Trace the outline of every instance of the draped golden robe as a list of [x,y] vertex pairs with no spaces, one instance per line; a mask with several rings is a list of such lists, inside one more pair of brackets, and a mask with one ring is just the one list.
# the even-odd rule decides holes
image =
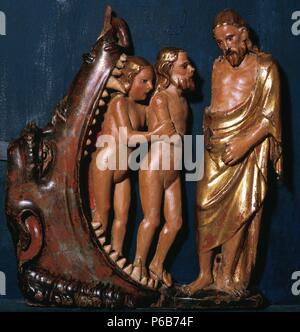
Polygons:
[[[280,177],[282,168],[281,141],[281,124],[279,112],[280,104],[280,86],[278,69],[271,56],[265,53],[258,53],[258,71],[255,86],[247,99],[240,105],[224,113],[211,112],[210,107],[206,108],[204,116],[204,131],[207,136],[208,144],[205,150],[204,171],[204,178],[198,183],[197,192],[197,216],[198,238],[198,253],[201,254],[218,247],[230,240],[241,228],[245,226],[246,236],[235,276],[238,282],[243,278],[243,283],[247,283],[256,258],[256,249],[258,239],[261,209],[266,194],[267,184],[267,167],[269,159],[272,160],[276,172]],[[223,163],[222,156],[225,150],[225,144],[234,137],[244,134],[261,121],[267,121],[269,132],[269,136],[246,155],[240,162],[233,166],[228,166]]]

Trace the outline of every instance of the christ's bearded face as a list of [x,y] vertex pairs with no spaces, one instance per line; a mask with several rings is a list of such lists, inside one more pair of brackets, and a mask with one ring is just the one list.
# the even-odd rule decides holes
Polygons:
[[248,32],[245,28],[239,28],[235,26],[231,25],[220,25],[222,26],[217,26],[214,30],[215,39],[219,47],[223,52],[225,57],[230,64],[230,65],[234,67],[238,67],[242,62],[248,52],[246,41],[247,36]]

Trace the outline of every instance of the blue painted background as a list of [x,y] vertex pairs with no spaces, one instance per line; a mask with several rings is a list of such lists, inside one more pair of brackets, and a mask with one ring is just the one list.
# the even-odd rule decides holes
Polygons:
[[[300,157],[299,153],[300,121],[299,65],[300,37],[293,36],[291,32],[292,21],[291,16],[293,12],[300,9],[300,1],[258,0],[247,1],[203,0],[110,0],[109,2],[117,13],[126,19],[131,31],[135,54],[143,56],[154,63],[158,49],[164,46],[178,46],[187,50],[199,73],[202,84],[198,91],[198,97],[191,103],[192,117],[191,130],[193,134],[201,134],[202,110],[210,102],[210,76],[213,59],[218,56],[219,52],[212,38],[210,27],[214,16],[223,8],[231,7],[240,12],[254,30],[260,46],[263,50],[271,52],[278,61],[281,70],[283,99],[282,115],[284,128],[286,184],[277,184],[271,177],[269,195],[266,204],[259,255],[257,272],[255,278],[261,289],[273,304],[300,304],[300,296],[296,297],[291,294],[291,273],[300,269],[300,203],[299,180]],[[0,140],[9,141],[17,137],[27,121],[35,119],[40,126],[44,126],[51,116],[53,107],[66,91],[81,64],[81,55],[88,50],[95,40],[102,25],[102,19],[105,2],[101,0],[25,0],[0,0],[0,11],[5,12],[7,21],[7,36],[0,36]],[[195,183],[188,183],[185,187],[185,225],[172,252],[171,271],[178,282],[187,282],[195,278],[198,272],[197,259],[195,252],[194,216],[195,196]],[[21,298],[17,287],[15,259],[11,238],[6,227],[6,221],[3,207],[4,203],[6,162],[1,161],[0,166],[0,268],[7,276],[7,298]],[[140,205],[138,196],[136,200],[135,219],[131,222],[136,225],[141,217]]]

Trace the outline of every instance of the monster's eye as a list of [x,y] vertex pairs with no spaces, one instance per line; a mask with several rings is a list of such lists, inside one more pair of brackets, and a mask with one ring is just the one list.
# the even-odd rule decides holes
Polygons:
[[44,176],[49,169],[50,165],[53,160],[53,152],[50,144],[48,143],[50,142],[43,142],[42,147],[42,152],[41,150],[42,158],[42,176]]

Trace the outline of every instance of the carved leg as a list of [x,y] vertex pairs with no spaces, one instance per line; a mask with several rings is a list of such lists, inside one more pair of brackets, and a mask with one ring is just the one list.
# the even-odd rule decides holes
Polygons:
[[130,179],[128,178],[121,182],[122,183],[117,183],[115,187],[114,196],[114,219],[112,229],[112,238],[111,242],[112,246],[112,249],[122,255],[122,249],[126,233],[126,229],[128,218],[128,214],[130,205],[131,191]]
[[107,227],[110,209],[111,207],[111,196],[113,181],[113,171],[109,170],[104,170],[102,171],[98,169],[96,163],[95,157],[94,155],[91,164],[91,181],[95,202],[96,207],[93,213],[93,223],[100,223],[105,231]]
[[250,281],[252,272],[255,265],[257,253],[257,247],[258,243],[261,221],[262,207],[260,209],[246,227],[245,230],[244,242],[242,246],[242,250],[239,256],[239,260],[235,269],[235,281],[238,286],[243,289],[247,289]]
[[181,191],[181,187],[180,178],[178,177],[173,183],[165,192],[164,212],[164,216],[166,221],[164,226],[160,234],[157,247],[156,252],[151,263],[148,270],[161,279],[169,288],[172,284],[171,277],[167,275],[163,268],[163,265],[167,254],[171,246],[174,242],[176,236],[182,225],[182,214]]
[[229,293],[235,296],[241,296],[244,290],[245,289],[240,289],[234,281],[233,277],[235,269],[241,253],[244,237],[244,231],[246,226],[244,226],[229,240],[222,246],[222,252],[221,271],[219,271],[216,282],[216,288],[221,291]]
[[202,254],[198,253],[199,257],[200,274],[199,275],[197,279],[191,283],[182,287],[183,292],[190,296],[199,291],[209,286],[213,283],[212,266],[212,259],[213,251],[211,250],[207,252]]
[[[144,214],[144,218],[139,227],[137,237],[137,245],[135,259],[135,263],[141,264],[143,270],[145,269],[146,261],[149,251],[154,234],[157,228],[160,224],[160,211],[162,202],[163,184],[160,178],[159,172],[153,171],[155,172],[140,171],[139,178],[140,192],[142,207]],[[138,266],[135,270],[135,267],[131,276],[137,280],[139,280],[141,276],[139,271],[141,270]]]

